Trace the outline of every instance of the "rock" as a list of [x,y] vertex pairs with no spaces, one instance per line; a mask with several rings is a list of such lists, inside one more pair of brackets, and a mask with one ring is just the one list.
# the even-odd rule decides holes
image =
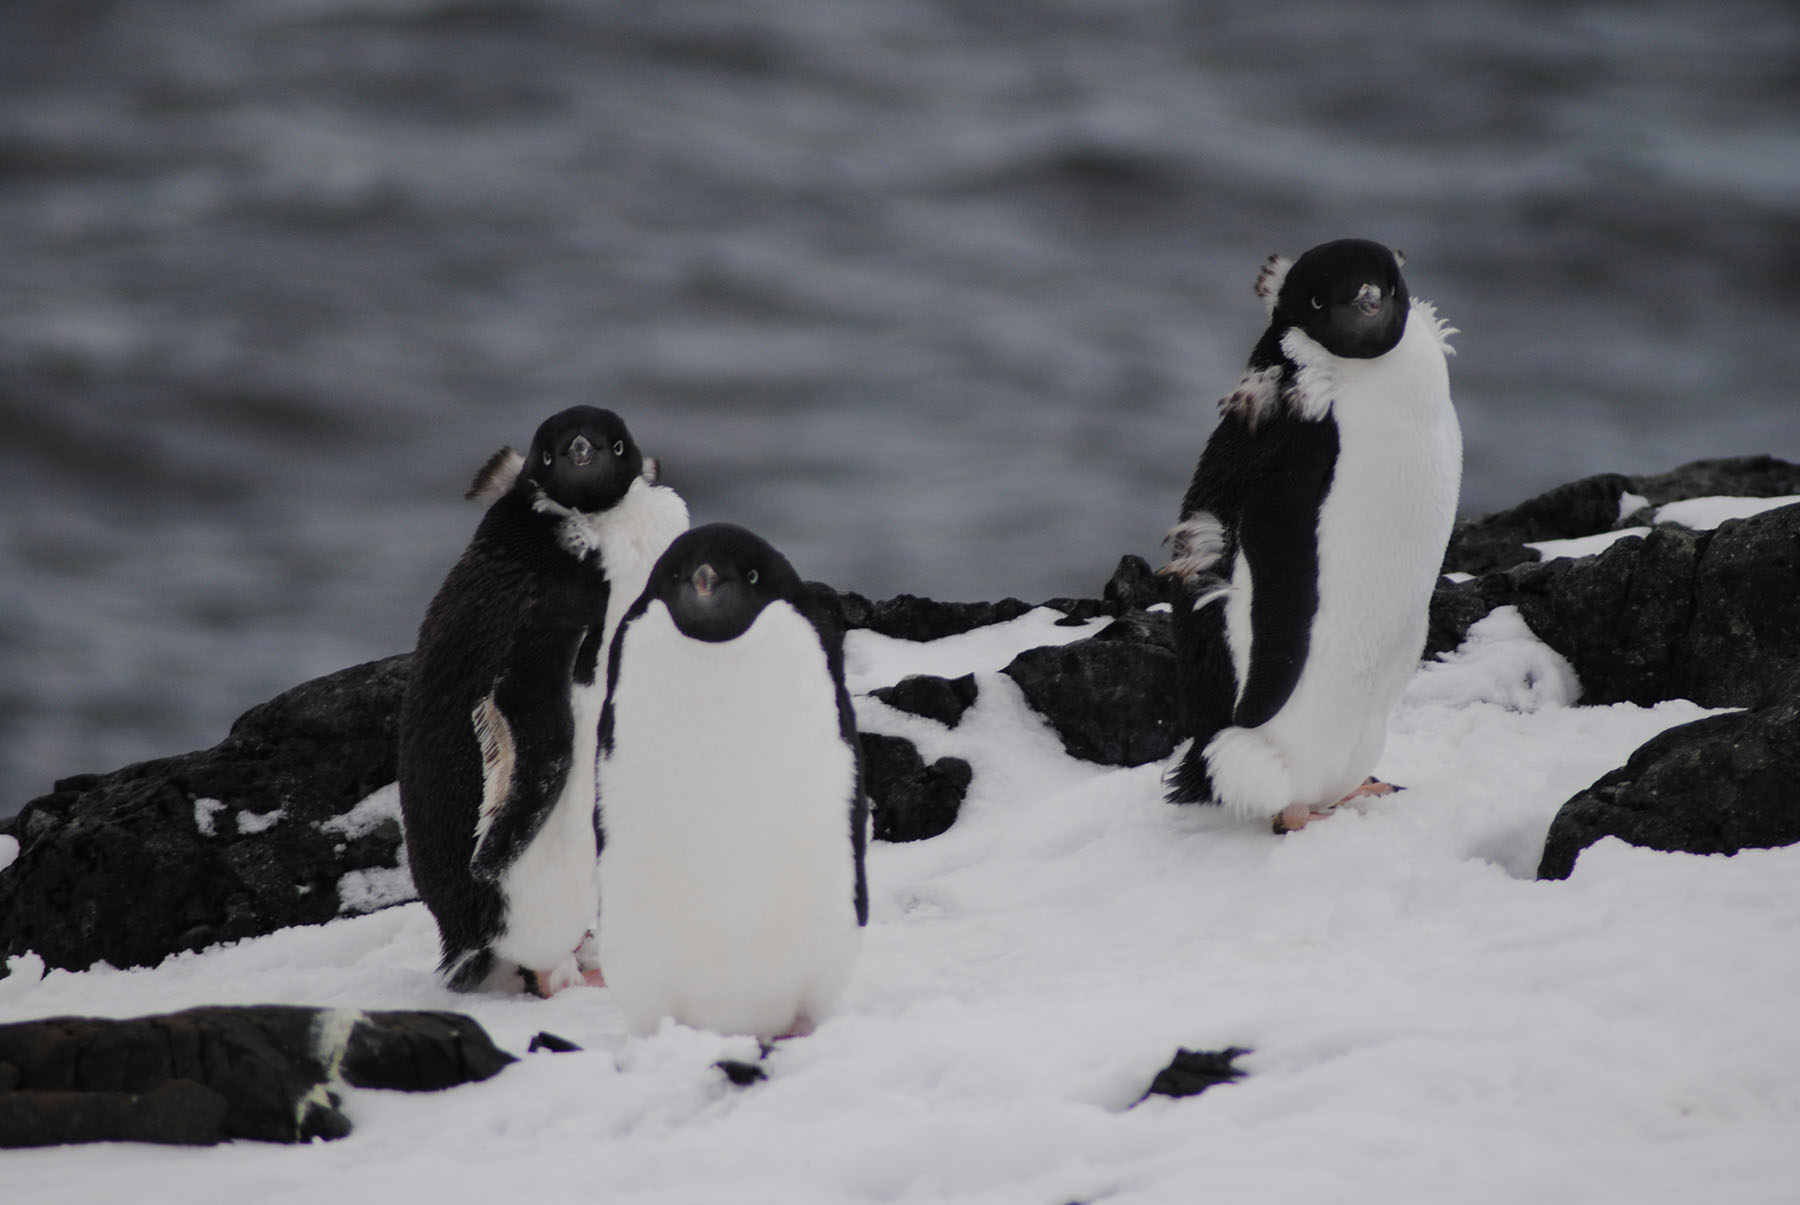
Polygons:
[[360,801],[395,779],[396,723],[409,658],[401,656],[350,668],[307,683],[243,714],[222,743],[210,750],[126,767],[112,774],[61,780],[53,793],[29,803],[10,826],[21,847],[15,862],[0,874],[0,950],[9,956],[35,950],[50,966],[83,970],[100,959],[118,967],[154,965],[171,953],[251,936],[298,924],[323,923],[341,914],[339,882],[354,872],[398,873],[402,836],[396,819],[374,823],[366,832],[332,827]]
[[958,725],[967,709],[973,705],[978,695],[978,688],[972,673],[956,679],[948,679],[927,675],[911,675],[892,686],[875,689],[869,693],[898,710],[938,721],[953,729]]
[[1524,546],[1527,542],[1588,536],[1647,522],[1648,517],[1625,496],[1636,495],[1655,508],[1673,501],[1712,496],[1773,497],[1800,494],[1800,465],[1766,455],[1695,461],[1664,474],[1632,477],[1619,474],[1603,474],[1562,485],[1506,511],[1457,523],[1445,557],[1444,570],[1483,574],[1539,561],[1538,553]]
[[101,1141],[209,1144],[239,1138],[288,1143],[343,1137],[352,1127],[339,1108],[344,1085],[412,1091],[434,1090],[490,1077],[515,1059],[496,1048],[480,1025],[463,1015],[441,1012],[354,1012],[272,1005],[247,1007],[211,1007],[127,1020],[65,1017],[0,1025],[0,1148]]
[[1212,1087],[1233,1082],[1244,1077],[1246,1073],[1234,1065],[1236,1059],[1251,1052],[1243,1048],[1230,1047],[1219,1051],[1191,1051],[1181,1047],[1169,1065],[1158,1072],[1150,1086],[1137,1103],[1156,1095],[1179,1098],[1197,1095]]
[[944,757],[927,766],[911,741],[898,737],[866,732],[859,734],[863,751],[864,787],[871,801],[872,836],[879,841],[902,842],[926,839],[941,834],[953,825],[972,779],[972,766],[962,758]]
[[1429,653],[1456,647],[1471,624],[1497,605],[1516,605],[1533,632],[1572,663],[1583,686],[1582,703],[1632,702],[1647,705],[1678,696],[1710,706],[1760,707],[1800,666],[1800,506],[1788,506],[1702,532],[1673,525],[1655,526],[1646,537],[1624,537],[1596,556],[1518,565],[1461,585],[1441,585],[1433,599]]
[[903,594],[876,603],[854,592],[839,592],[822,583],[810,582],[806,586],[816,602],[847,631],[861,628],[899,639],[923,642],[939,639],[1019,617],[1033,610],[1034,606],[1012,597],[996,603],[983,602],[969,603],[942,602]]
[[1166,758],[1177,744],[1175,705],[1175,658],[1168,614],[1131,611],[1091,638],[1063,646],[1038,647],[1021,653],[1001,671],[1018,683],[1029,705],[1051,724],[1070,756],[1103,764],[1133,766]]
[[1772,848],[1800,841],[1800,684],[1800,674],[1788,681],[1777,702],[1760,710],[1711,716],[1664,732],[1640,747],[1623,767],[1608,774],[1563,805],[1550,826],[1538,872],[1539,879],[1566,879],[1583,849],[1608,835],[1647,848],[1703,854],[1731,854],[1747,848]]
[[1178,587],[1174,578],[1158,576],[1146,559],[1133,555],[1122,557],[1114,573],[1102,589],[1102,600],[1112,605],[1114,615],[1133,610],[1146,610],[1158,604],[1167,604],[1172,606],[1178,594]]

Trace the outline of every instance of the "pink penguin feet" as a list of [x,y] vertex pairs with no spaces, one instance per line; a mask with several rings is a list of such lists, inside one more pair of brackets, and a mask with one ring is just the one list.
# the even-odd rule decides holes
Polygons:
[[1291,804],[1274,817],[1273,828],[1277,834],[1293,832],[1305,827],[1311,821],[1329,816],[1337,808],[1360,798],[1388,795],[1403,788],[1369,777],[1365,782],[1336,801],[1322,808],[1306,803]]

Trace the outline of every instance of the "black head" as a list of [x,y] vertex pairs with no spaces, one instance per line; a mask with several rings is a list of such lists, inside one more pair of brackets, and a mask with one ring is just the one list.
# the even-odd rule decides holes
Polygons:
[[751,626],[769,603],[779,600],[798,602],[803,593],[801,580],[787,559],[760,537],[736,524],[716,523],[689,530],[676,539],[663,554],[652,571],[645,593],[664,602],[679,630],[692,639],[721,643],[738,637]]
[[1395,348],[1404,333],[1410,302],[1397,255],[1382,244],[1362,239],[1345,239],[1322,244],[1306,252],[1288,268],[1278,294],[1273,319],[1277,328],[1298,327],[1335,356],[1350,358],[1376,358]]
[[644,460],[621,419],[610,411],[589,406],[574,406],[551,417],[538,428],[520,473],[520,488],[536,487],[557,504],[578,511],[589,512],[607,509],[625,495],[633,480],[643,474]]

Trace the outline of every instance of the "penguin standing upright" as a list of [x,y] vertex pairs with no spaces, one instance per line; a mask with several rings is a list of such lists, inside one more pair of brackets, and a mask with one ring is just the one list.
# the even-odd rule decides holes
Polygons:
[[1246,817],[1270,817],[1277,831],[1292,830],[1355,795],[1393,789],[1369,778],[1384,748],[1388,715],[1423,652],[1431,596],[1454,519],[1461,475],[1461,438],[1447,383],[1448,329],[1429,303],[1411,298],[1400,272],[1402,258],[1379,243],[1352,239],[1322,244],[1292,262],[1271,256],[1256,285],[1272,317],[1202,454],[1169,538],[1174,556],[1164,569],[1181,583],[1174,616],[1181,722],[1191,740],[1166,777],[1173,802],[1217,802]]
[[545,420],[524,457],[509,448],[497,453],[478,475],[468,497],[492,501],[470,544],[430,604],[419,634],[400,722],[399,777],[404,833],[414,883],[439,924],[442,972],[458,991],[518,982],[546,995],[595,971],[590,933],[595,923],[595,758],[604,651],[622,612],[641,590],[651,563],[688,522],[686,505],[673,490],[654,484],[658,466],[643,458],[622,421],[610,411],[579,405]]
[[645,1033],[666,1017],[691,1026],[770,1039],[809,1031],[846,985],[868,911],[864,861],[867,820],[854,715],[843,681],[842,634],[818,611],[791,565],[762,539],[738,526],[715,524],[693,529],[675,540],[656,564],[645,590],[624,618],[612,646],[600,739],[600,957],[608,983],[633,1030]]

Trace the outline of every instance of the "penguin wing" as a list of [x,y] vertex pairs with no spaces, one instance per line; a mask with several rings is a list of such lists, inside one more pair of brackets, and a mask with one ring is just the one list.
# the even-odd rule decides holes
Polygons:
[[1240,498],[1235,523],[1237,545],[1248,566],[1251,588],[1249,669],[1237,699],[1232,719],[1240,727],[1254,727],[1268,721],[1284,706],[1298,682],[1307,657],[1313,621],[1318,607],[1318,517],[1335,470],[1339,444],[1337,424],[1329,417],[1309,419],[1290,414],[1262,420],[1254,437],[1260,470]]
[[[477,880],[492,881],[502,873],[534,839],[559,798],[569,774],[575,733],[571,692],[583,651],[599,641],[591,628],[523,634],[516,643],[512,663],[472,711],[471,720],[482,756],[483,792],[475,830],[476,844],[469,864]],[[594,657],[588,655],[589,681]]]

